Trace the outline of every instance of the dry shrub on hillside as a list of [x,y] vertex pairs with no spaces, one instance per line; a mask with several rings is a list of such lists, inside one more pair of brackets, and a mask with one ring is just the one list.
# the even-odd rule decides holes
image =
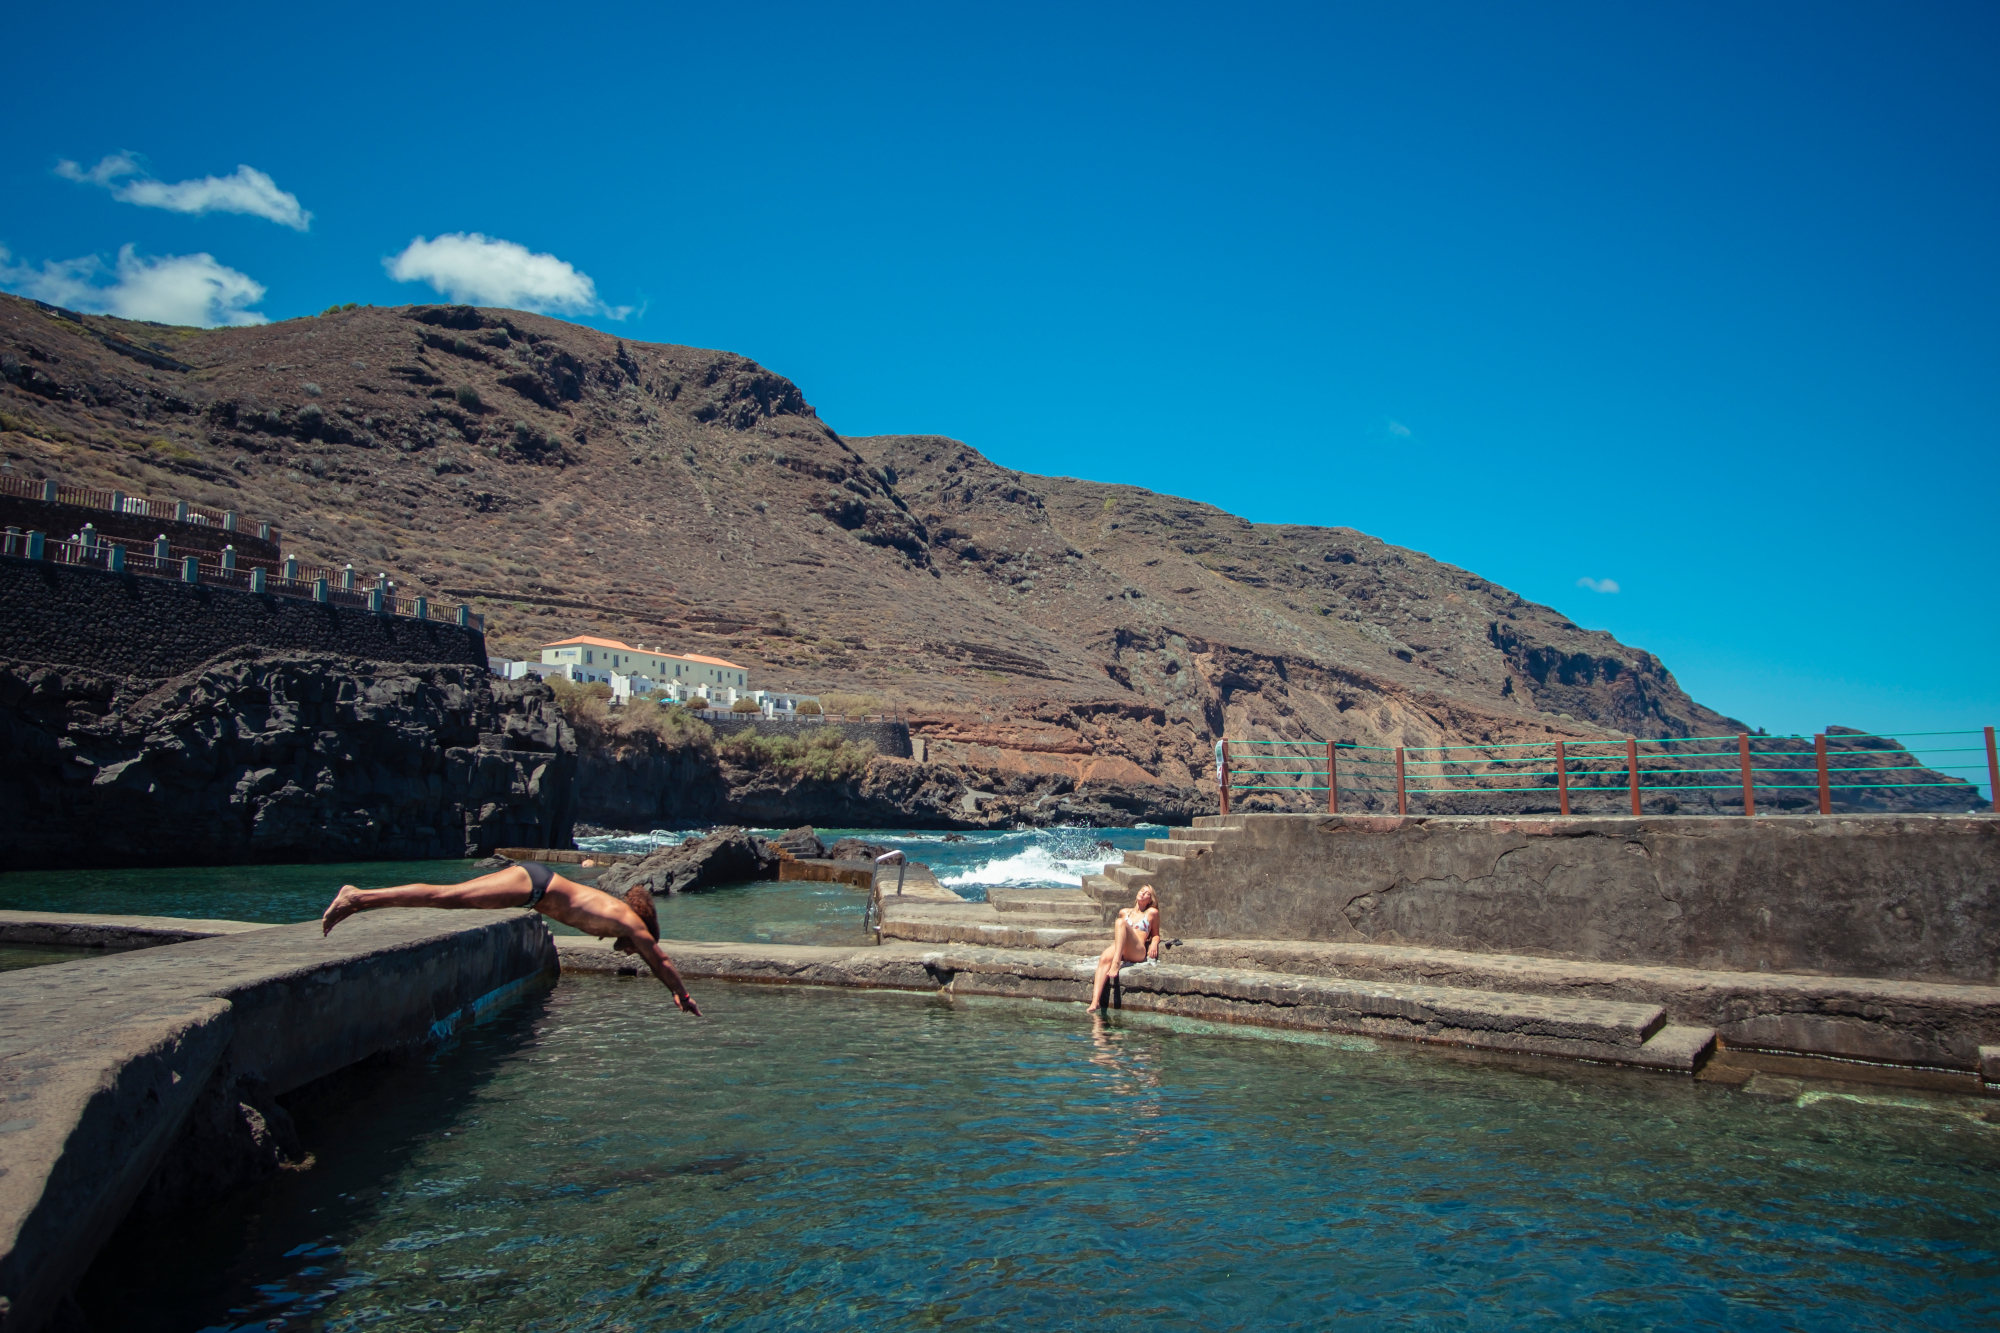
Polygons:
[[548,681],[561,711],[587,744],[649,736],[670,747],[712,751],[714,735],[712,728],[677,704],[662,705],[640,698],[617,710],[610,707],[611,689],[602,683],[579,685],[557,677]]
[[761,735],[748,731],[738,733],[717,745],[717,752],[727,761],[747,769],[768,768],[785,770],[803,777],[825,780],[851,779],[863,775],[878,752],[871,741],[850,742],[835,728],[817,728],[800,735]]
[[819,700],[826,713],[856,716],[882,713],[885,707],[883,699],[878,695],[866,693],[830,692],[819,695]]

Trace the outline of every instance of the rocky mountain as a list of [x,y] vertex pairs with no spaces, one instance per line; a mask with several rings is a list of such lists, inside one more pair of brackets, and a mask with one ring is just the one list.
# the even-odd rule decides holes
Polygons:
[[[588,632],[741,662],[759,686],[877,694],[903,708],[926,747],[926,781],[970,821],[1173,813],[1213,806],[1210,748],[1217,735],[1333,738],[1385,745],[1712,734],[1746,729],[1689,698],[1660,661],[1466,571],[1346,528],[1254,524],[1206,504],[1119,485],[1015,473],[944,437],[841,437],[788,380],[734,353],[632,342],[543,316],[458,306],[344,309],[261,327],[199,331],[70,314],[0,297],[0,449],[13,476],[50,477],[230,507],[281,526],[285,545],[315,562],[346,563],[484,610],[493,651],[523,656],[543,641]],[[876,789],[912,779],[881,774]]]

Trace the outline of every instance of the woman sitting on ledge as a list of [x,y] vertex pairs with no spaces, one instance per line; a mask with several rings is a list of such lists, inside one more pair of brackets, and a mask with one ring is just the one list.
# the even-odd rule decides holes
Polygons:
[[1096,968],[1092,998],[1087,1013],[1101,1012],[1108,983],[1118,976],[1123,965],[1157,959],[1160,951],[1160,914],[1153,888],[1148,885],[1138,889],[1135,907],[1121,910],[1113,925],[1114,940],[1099,957]]
[[657,947],[658,923],[650,892],[641,885],[630,890],[623,901],[603,891],[565,879],[538,862],[522,862],[478,878],[452,886],[414,884],[371,891],[344,884],[323,915],[323,935],[356,912],[388,907],[427,907],[453,909],[501,909],[527,906],[590,935],[617,940],[614,950],[635,954],[672,993],[679,1008],[696,1017],[700,1012],[670,959]]

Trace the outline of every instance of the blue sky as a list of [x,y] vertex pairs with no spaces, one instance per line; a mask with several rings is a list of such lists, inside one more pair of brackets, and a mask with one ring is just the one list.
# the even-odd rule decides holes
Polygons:
[[953,434],[1013,468],[1143,484],[1269,521],[1349,525],[1466,567],[1659,654],[1702,701],[1773,730],[1926,729],[2000,722],[1994,557],[1996,487],[2000,12],[1989,4],[1906,5],[1029,7],[636,6],[32,7],[13,16],[12,129],[0,151],[0,266],[6,286],[205,311],[211,319],[297,316],[348,300],[383,304],[511,291],[632,338],[728,348],[791,376],[839,431]]

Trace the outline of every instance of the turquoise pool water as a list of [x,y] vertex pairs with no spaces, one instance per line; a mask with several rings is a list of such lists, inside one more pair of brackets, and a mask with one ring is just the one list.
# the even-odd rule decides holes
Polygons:
[[[0,872],[0,909],[217,918],[279,924],[317,919],[342,882],[372,888],[415,882],[456,883],[483,873],[464,859],[333,864],[62,871]],[[988,886],[1076,884],[1079,877],[1162,831],[1148,830],[1056,830],[974,833],[952,843],[933,831],[823,830],[827,842],[850,835],[904,848],[967,898],[983,898]],[[729,942],[764,941],[801,944],[858,944],[873,939],[863,930],[866,892],[842,885],[769,882],[735,886],[657,900],[664,937]],[[680,833],[633,838],[582,839],[599,850],[642,851],[690,836]]]
[[[453,883],[482,874],[465,860],[316,865],[65,872],[16,872],[0,875],[0,909],[215,918],[280,923],[317,919],[340,884],[350,882],[369,888],[413,882]],[[665,937],[730,942],[765,941],[796,944],[872,944],[873,934],[863,929],[867,892],[838,884],[765,882],[728,887],[655,900]],[[95,956],[91,951],[55,956],[44,951],[0,952],[0,969]],[[553,932],[575,934],[570,928],[550,921]]]
[[353,1077],[296,1109],[317,1166],[171,1226],[124,1232],[83,1284],[83,1304],[100,1325],[144,1333],[231,1328],[451,1330],[1194,1329],[1974,1329],[2000,1321],[2000,1131],[1979,1101],[1817,1093],[1775,1104],[1709,1084],[1578,1066],[1518,1066],[1348,1037],[1304,1040],[1127,1017],[1094,1026],[1075,1007],[798,988],[704,986],[705,1021],[680,1019],[655,985],[576,977],[501,1014],[427,1065]]
[[105,951],[93,948],[52,945],[0,943],[0,971],[5,971],[103,957]]
[[277,865],[132,869],[10,871],[0,875],[0,909],[211,918],[280,924],[317,919],[341,884],[351,882],[369,888],[413,882],[453,883],[480,874],[464,859],[304,865]]

